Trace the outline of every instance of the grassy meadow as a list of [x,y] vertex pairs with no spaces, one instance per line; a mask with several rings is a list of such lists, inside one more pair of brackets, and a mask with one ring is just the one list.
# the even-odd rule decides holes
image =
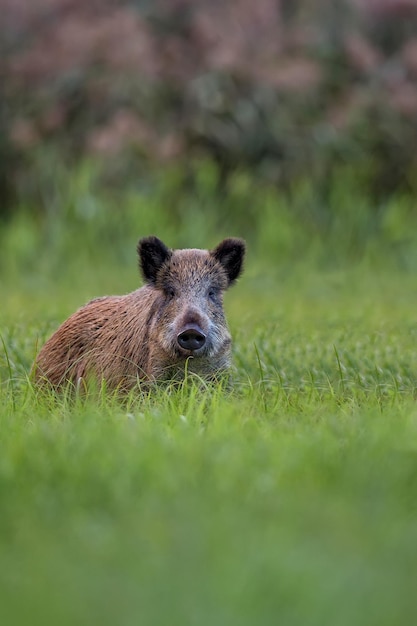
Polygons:
[[[142,187],[115,198],[92,190],[88,172],[81,170],[59,180],[44,200],[49,211],[43,216],[22,205],[9,224],[1,226],[0,295],[0,622],[5,625],[131,626],[156,624],[218,626],[275,625],[390,626],[414,623],[417,616],[415,585],[417,578],[417,288],[416,223],[411,202],[399,197],[377,213],[364,200],[343,185],[333,191],[333,215],[320,206],[311,189],[301,187],[291,204],[273,192],[255,190],[245,178],[237,177],[227,197],[215,198],[209,172],[203,172],[192,194],[175,194],[175,174],[160,182],[154,191]],[[29,380],[30,364],[43,341],[76,308],[94,296],[131,291],[139,284],[135,248],[138,237],[155,233],[172,246],[211,247],[230,234],[247,238],[248,252],[245,275],[226,297],[226,310],[234,341],[233,387],[212,389],[190,379],[179,388],[157,388],[148,396],[133,394],[123,403],[99,391],[86,398],[41,397]]]

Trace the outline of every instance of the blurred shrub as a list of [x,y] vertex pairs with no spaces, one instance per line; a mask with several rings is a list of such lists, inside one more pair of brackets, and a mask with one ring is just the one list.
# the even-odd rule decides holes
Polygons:
[[260,180],[266,180],[291,193],[294,182],[308,177],[315,182],[322,202],[329,202],[336,171],[353,167],[355,185],[379,200],[396,191],[416,192],[417,180],[417,0],[323,0],[312,3],[307,0],[236,0],[231,4],[218,0],[39,0],[0,0],[1,103],[0,116],[0,211],[4,216],[16,200],[16,195],[28,195],[41,209],[44,205],[42,176],[50,177],[45,150],[68,166],[83,156],[102,159],[108,182],[120,184],[142,172],[174,162],[184,164],[184,184],[195,184],[187,174],[191,160],[207,155],[215,164],[218,189],[225,189],[235,168],[245,168]]

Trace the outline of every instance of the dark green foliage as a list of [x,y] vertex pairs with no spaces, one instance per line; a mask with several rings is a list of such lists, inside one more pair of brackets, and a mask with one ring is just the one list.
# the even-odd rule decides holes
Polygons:
[[[345,167],[376,204],[397,192],[415,194],[417,175],[416,151],[417,135],[417,11],[415,2],[332,0],[289,2],[236,0],[233,4],[199,0],[175,2],[142,2],[105,0],[87,5],[82,1],[43,0],[24,4],[0,0],[2,71],[0,125],[0,220],[10,216],[16,198],[30,198],[34,209],[49,214],[56,209],[47,203],[55,161],[69,166],[84,157],[102,160],[104,179],[110,188],[119,187],[177,163],[185,186],[196,184],[190,164],[204,158],[213,165],[216,190],[229,191],[235,170],[249,173],[256,181],[283,189],[290,195],[294,185],[307,178],[314,183],[321,204],[325,204],[331,217],[335,211],[330,199],[335,179]],[[45,160],[45,149],[54,156]]]

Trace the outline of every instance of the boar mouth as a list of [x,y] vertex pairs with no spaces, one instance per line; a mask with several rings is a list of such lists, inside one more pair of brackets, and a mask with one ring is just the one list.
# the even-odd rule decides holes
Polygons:
[[196,356],[204,352],[207,345],[207,339],[206,335],[200,327],[196,324],[187,324],[178,334],[176,340],[177,344],[176,346],[180,353],[189,356]]

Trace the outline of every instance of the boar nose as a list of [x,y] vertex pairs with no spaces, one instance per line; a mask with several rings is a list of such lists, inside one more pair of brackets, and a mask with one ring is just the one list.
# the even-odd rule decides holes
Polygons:
[[181,348],[187,350],[194,351],[199,349],[203,347],[206,341],[206,337],[200,328],[196,325],[190,325],[185,328],[182,332],[177,335],[177,341]]

